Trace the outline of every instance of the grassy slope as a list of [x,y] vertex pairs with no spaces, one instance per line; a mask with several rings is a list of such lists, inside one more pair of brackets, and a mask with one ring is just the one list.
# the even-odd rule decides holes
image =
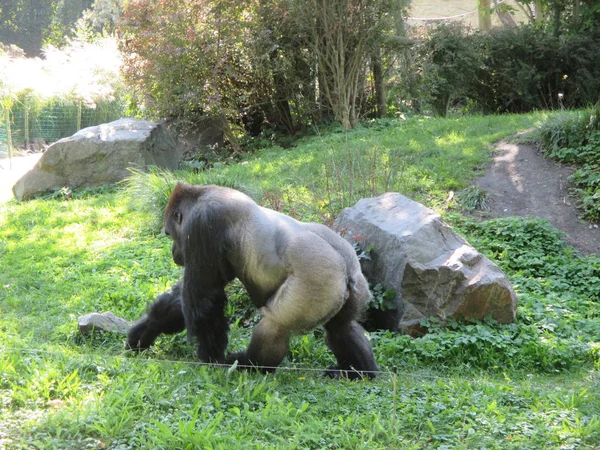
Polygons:
[[[15,448],[363,448],[525,448],[594,447],[600,445],[600,401],[596,360],[589,349],[576,354],[570,340],[553,341],[550,325],[535,315],[535,307],[547,310],[561,329],[585,324],[597,343],[600,324],[597,302],[583,301],[575,294],[547,296],[541,286],[523,295],[525,308],[516,329],[518,340],[530,328],[542,333],[531,351],[518,353],[513,364],[504,357],[510,349],[487,342],[504,332],[494,327],[466,328],[417,340],[377,333],[372,335],[374,347],[384,372],[375,382],[353,383],[321,379],[318,372],[332,362],[319,331],[295,338],[288,362],[277,374],[267,376],[200,367],[194,363],[193,350],[181,336],[162,339],[151,354],[135,357],[123,352],[123,338],[104,334],[83,338],[76,333],[76,317],[87,312],[109,310],[134,320],[143,310],[147,302],[181,275],[170,260],[168,239],[147,231],[150,218],[128,210],[117,188],[70,200],[58,198],[5,205],[0,211],[0,447]],[[264,201],[304,219],[327,220],[360,197],[394,189],[435,207],[441,206],[449,190],[464,187],[478,165],[486,161],[491,141],[534,125],[542,118],[538,115],[413,121],[309,139],[293,151],[269,150],[245,163],[220,169],[216,175],[240,181],[264,193]],[[239,348],[246,344],[250,329],[241,320],[232,325],[231,348]],[[536,364],[551,352],[563,361],[574,355],[571,364]],[[511,267],[513,279],[526,284],[529,278]],[[390,371],[395,364],[401,369],[396,383]],[[235,285],[229,294],[239,303],[239,288]],[[493,245],[478,237],[483,246],[493,249]],[[572,338],[584,347],[584,339]]]

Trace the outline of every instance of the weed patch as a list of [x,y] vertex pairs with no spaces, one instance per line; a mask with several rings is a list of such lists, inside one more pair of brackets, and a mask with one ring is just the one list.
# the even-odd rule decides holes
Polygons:
[[577,170],[570,178],[576,195],[580,200],[580,204],[584,217],[593,221],[600,221],[600,104],[593,109],[558,115],[551,118],[542,125],[540,130],[541,144],[541,150],[554,160],[577,166]]

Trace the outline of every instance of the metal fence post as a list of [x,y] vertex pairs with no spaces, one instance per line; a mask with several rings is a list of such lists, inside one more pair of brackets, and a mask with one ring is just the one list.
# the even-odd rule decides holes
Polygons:
[[9,169],[12,170],[12,141],[10,121],[10,110],[8,107],[4,107],[4,116],[6,129],[7,141],[7,145],[9,160]]
[[77,130],[78,132],[81,128],[82,116],[82,102],[80,99],[77,104]]
[[24,113],[23,111],[24,119],[24,145],[27,150],[30,148],[30,140],[29,119],[29,108],[26,106],[24,106]]

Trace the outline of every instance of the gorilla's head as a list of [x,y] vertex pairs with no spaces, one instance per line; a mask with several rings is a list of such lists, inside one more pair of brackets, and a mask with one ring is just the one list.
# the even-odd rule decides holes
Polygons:
[[174,261],[177,265],[184,266],[184,243],[182,240],[184,234],[182,225],[184,220],[181,203],[177,194],[182,190],[183,186],[178,184],[172,194],[163,218],[163,232],[172,238],[172,256]]

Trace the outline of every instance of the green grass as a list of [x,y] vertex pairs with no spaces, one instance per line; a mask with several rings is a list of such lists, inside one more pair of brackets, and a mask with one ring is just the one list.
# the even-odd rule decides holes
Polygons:
[[[293,149],[274,147],[261,150],[234,164],[217,164],[215,169],[198,173],[180,172],[177,177],[190,182],[224,184],[241,188],[255,198],[262,197],[265,204],[300,219],[329,222],[345,207],[354,205],[360,198],[376,196],[389,191],[400,192],[431,207],[443,206],[450,191],[456,191],[467,187],[471,179],[487,164],[492,144],[500,138],[531,127],[545,120],[547,115],[541,113],[533,115],[475,116],[438,120],[420,117],[402,121],[380,120],[346,133],[340,131],[316,136],[301,139]],[[141,194],[137,179],[129,185],[135,206],[139,211],[163,211],[166,202],[165,190],[175,182],[170,174],[163,179],[159,171],[142,181]]]
[[[488,321],[474,324],[458,322],[417,340],[384,332],[369,333],[375,352],[384,373],[373,382],[332,381],[319,375],[332,361],[320,329],[293,339],[289,356],[277,374],[263,375],[203,366],[195,361],[193,349],[181,335],[161,338],[153,350],[137,356],[123,350],[124,337],[105,333],[86,337],[78,335],[76,318],[88,312],[110,310],[130,320],[138,317],[151,299],[182,276],[170,257],[170,241],[155,226],[165,187],[160,181],[152,187],[138,184],[138,202],[131,202],[131,191],[118,187],[73,192],[72,199],[60,194],[20,204],[14,202],[0,207],[0,448],[80,449],[181,448],[413,449],[438,448],[597,448],[600,444],[600,259],[580,256],[563,245],[558,234],[544,221],[508,219],[477,224],[450,212],[445,217],[480,249],[499,263],[514,283],[520,299],[518,322],[504,327]],[[268,149],[239,163],[184,177],[244,187],[262,202],[304,219],[327,221],[360,196],[396,190],[441,210],[450,190],[461,190],[486,162],[493,140],[537,125],[545,116],[536,115],[380,122],[348,134],[326,135],[305,139],[294,150]],[[229,287],[231,324],[230,350],[240,349],[247,344],[253,320],[243,289],[236,283]]]

